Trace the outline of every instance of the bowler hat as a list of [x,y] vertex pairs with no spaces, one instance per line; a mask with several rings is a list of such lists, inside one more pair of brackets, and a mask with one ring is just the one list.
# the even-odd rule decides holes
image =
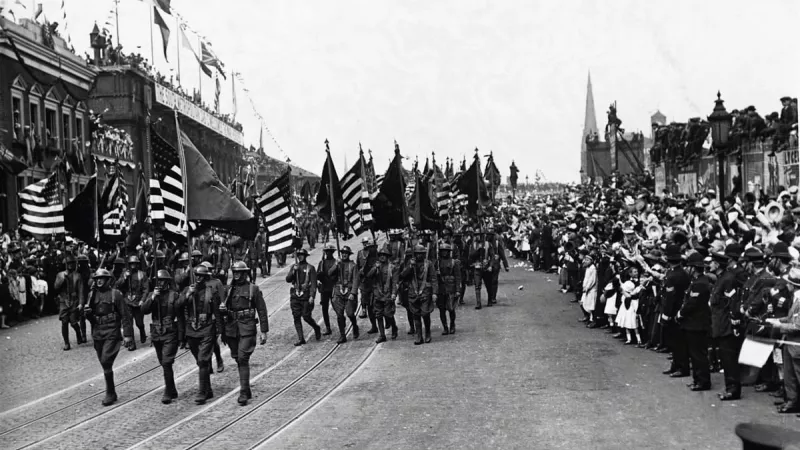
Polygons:
[[691,252],[687,258],[686,263],[688,266],[699,267],[701,268],[705,266],[704,259],[703,255],[697,252]]
[[764,258],[764,254],[757,247],[751,247],[744,251],[744,257],[749,261],[753,262],[758,261],[762,261]]
[[772,251],[772,257],[784,259],[792,259],[788,249],[788,244],[782,241],[774,244]]
[[677,262],[682,260],[682,257],[679,245],[672,244],[667,246],[666,251],[666,257],[667,261],[672,262]]

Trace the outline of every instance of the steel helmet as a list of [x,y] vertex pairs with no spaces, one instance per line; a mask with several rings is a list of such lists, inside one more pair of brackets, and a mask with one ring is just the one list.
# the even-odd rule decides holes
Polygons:
[[157,258],[165,258],[165,254],[161,251],[156,251],[155,256]]
[[89,262],[89,257],[84,254],[82,254],[77,257],[77,261],[80,262]]
[[213,268],[212,264],[208,261],[204,261],[198,265],[206,268],[209,269],[209,270]]
[[167,269],[159,269],[157,273],[157,279],[162,280],[172,280],[172,277]]
[[336,248],[333,243],[329,243],[324,246],[324,251],[335,251],[336,249]]
[[111,278],[112,276],[110,272],[107,270],[101,268],[97,270],[93,276],[94,279],[103,278]]
[[120,257],[116,257],[114,261],[114,264],[117,265],[124,265],[125,263],[125,261]]
[[66,264],[75,263],[76,261],[74,256],[70,254],[69,254],[65,257],[64,262]]
[[203,256],[201,252],[198,250],[193,250],[191,254],[192,257],[201,257]]
[[135,264],[133,263],[139,264],[140,262],[139,258],[135,255],[133,255],[128,258],[128,264]]
[[446,244],[446,243],[439,246],[439,251],[450,251],[452,250],[452,246],[450,244]]
[[379,255],[386,255],[390,256],[391,254],[391,252],[388,246],[387,245],[383,245],[378,252]]
[[364,237],[361,242],[363,246],[367,246],[370,245],[370,239],[368,237]]
[[297,251],[297,255],[300,256],[308,256],[308,251],[305,249],[300,249]]
[[238,261],[233,264],[232,269],[233,272],[249,272],[250,269],[244,261]]
[[347,254],[352,254],[352,251],[350,247],[348,246],[343,246],[340,252],[340,253]]
[[210,276],[210,274],[209,270],[206,266],[202,265],[198,265],[198,266],[194,268],[194,274],[197,276],[206,276],[206,277]]
[[189,260],[189,257],[187,252],[182,252],[179,258],[180,263],[181,262],[185,262]]
[[427,251],[425,246],[420,245],[416,245],[414,248],[414,253],[417,254],[425,254]]

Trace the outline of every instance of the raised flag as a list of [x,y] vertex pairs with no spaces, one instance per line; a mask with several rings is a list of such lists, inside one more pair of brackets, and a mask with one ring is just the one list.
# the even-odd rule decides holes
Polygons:
[[365,168],[366,164],[361,152],[359,159],[347,173],[346,172],[341,181],[341,189],[344,200],[347,218],[354,233],[358,235],[370,229],[373,223],[372,214],[372,208],[369,193],[366,186]]
[[102,225],[100,229],[101,236],[100,237],[101,244],[112,245],[122,239],[123,231],[127,228],[125,225],[125,215],[127,211],[129,201],[125,182],[120,170],[117,168],[113,173],[107,182],[99,203],[99,208]]
[[138,189],[136,199],[136,203],[131,225],[126,240],[126,248],[130,249],[135,247],[141,243],[141,235],[147,228],[149,219],[149,208],[147,192],[148,182],[142,170],[139,170]]
[[185,28],[185,24],[181,24],[179,28],[179,38],[182,46],[190,50],[190,51],[198,63],[200,68],[208,77],[212,77],[212,73],[209,67],[205,64],[203,62],[194,49],[190,41],[186,35],[184,30]]
[[[217,69],[224,79],[227,79],[224,70],[224,66],[221,61],[214,53],[210,48],[210,44],[206,44],[205,42],[201,42],[201,60],[202,64],[213,67]],[[210,76],[210,75],[207,71],[206,74]]]
[[326,151],[327,157],[323,168],[321,180],[315,203],[320,218],[334,224],[335,231],[341,233],[346,233],[346,217],[344,209],[344,202],[342,194],[340,181],[333,164],[328,146],[328,142],[326,139]]
[[84,188],[64,209],[64,223],[65,229],[74,237],[96,247],[98,238],[96,221],[98,217],[97,176],[95,172],[92,176]]
[[493,160],[493,155],[490,151],[484,173],[485,173],[484,177],[486,181],[488,186],[491,190],[490,195],[493,198],[498,188],[501,183],[501,175]]
[[154,0],[155,4],[159,6],[162,10],[168,14],[171,14],[171,8],[170,6],[171,0]]
[[395,155],[386,172],[383,179],[380,183],[378,193],[372,202],[373,218],[375,225],[374,229],[385,231],[391,229],[405,228],[409,225],[408,214],[408,208],[404,194],[406,187],[406,183],[402,166],[402,157],[400,153],[399,147],[395,141]]
[[22,159],[17,156],[0,141],[0,167],[6,172],[13,176],[17,175],[28,168],[28,166]]
[[441,228],[441,223],[438,217],[436,206],[431,202],[429,181],[422,178],[419,173],[415,173],[414,191],[410,199],[408,207],[410,215],[414,222],[416,229],[424,229],[435,230]]
[[181,166],[178,152],[153,129],[151,133],[151,150],[153,158],[153,177],[150,181],[150,195],[151,217],[154,225],[161,226],[172,240],[176,240],[180,237],[186,238],[186,220]]
[[23,213],[21,219],[21,230],[40,240],[46,240],[54,236],[61,236],[65,235],[64,218],[64,209],[58,197],[58,173],[53,173],[48,177],[26,187],[19,192],[20,205]]
[[159,12],[158,8],[155,6],[153,6],[154,18],[154,24],[158,26],[160,30],[162,38],[163,50],[165,59],[168,63],[167,49],[170,35],[170,30],[166,23]]
[[276,252],[291,248],[294,236],[295,220],[291,206],[290,191],[290,170],[287,171],[267,187],[257,200],[257,205],[263,216],[268,236],[268,252]]
[[489,196],[487,188],[481,175],[479,158],[476,148],[476,153],[470,168],[461,174],[456,183],[460,193],[465,194],[467,199],[466,210],[470,216],[475,216],[483,213],[483,208],[489,204]]

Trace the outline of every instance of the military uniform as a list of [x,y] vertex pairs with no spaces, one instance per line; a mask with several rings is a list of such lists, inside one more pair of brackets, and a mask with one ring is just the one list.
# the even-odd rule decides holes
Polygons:
[[[439,287],[437,303],[440,314],[440,318],[443,328],[443,335],[455,334],[455,322],[456,314],[455,309],[462,283],[462,274],[460,261],[456,259],[451,258],[449,254],[452,248],[450,244],[443,244],[440,248],[440,252],[444,254],[437,262],[437,272],[439,283]],[[448,327],[447,314],[449,313],[450,319],[450,326]]]
[[467,285],[472,285],[473,279],[472,267],[469,263],[469,249],[471,245],[471,239],[467,233],[460,239],[456,239],[454,247],[453,258],[458,260],[460,262],[461,270],[461,276],[462,282],[460,286],[459,297],[459,304],[464,305],[464,296]]
[[[181,294],[179,301],[182,307],[186,325],[186,335],[190,349],[196,360],[199,370],[199,389],[194,401],[198,404],[204,404],[207,399],[213,398],[213,393],[210,382],[211,364],[211,358],[216,338],[216,325],[219,305],[221,301],[218,290],[205,280],[199,279],[196,284],[185,289]],[[194,269],[196,277],[211,278],[208,269],[203,266],[199,266]]]
[[227,282],[227,275],[231,265],[231,258],[228,249],[216,242],[209,251],[209,257],[213,267],[213,276],[218,279],[225,285]]
[[316,270],[317,276],[318,290],[320,294],[320,304],[322,311],[323,320],[325,327],[324,335],[331,335],[331,330],[329,312],[329,306],[333,295],[334,285],[336,280],[334,276],[329,275],[329,270],[336,265],[336,260],[333,255],[335,248],[332,244],[326,244],[324,250],[324,255],[318,265]]
[[[412,314],[416,330],[417,338],[415,345],[423,344],[422,323],[425,327],[425,342],[430,342],[430,315],[434,307],[433,295],[438,298],[439,287],[435,268],[432,262],[425,258],[420,260],[409,261],[401,273],[400,278],[406,281],[408,288],[408,311]],[[423,246],[417,246],[414,251],[415,256],[420,253],[424,257],[427,252]]]
[[[57,274],[54,286],[54,292],[58,295],[59,303],[59,316],[62,326],[62,335],[64,342],[64,350],[70,350],[69,337],[69,325],[75,330],[78,344],[83,342],[81,331],[79,326],[80,308],[82,300],[84,296],[83,292],[86,288],[80,275],[72,268]],[[75,264],[74,258],[67,256],[66,261],[66,265]]]
[[[321,338],[321,329],[313,319],[312,314],[314,307],[313,301],[316,295],[317,283],[317,276],[315,268],[304,260],[292,266],[289,273],[286,278],[287,282],[292,284],[290,291],[290,306],[293,317],[295,328],[298,335],[298,341],[294,344],[298,346],[306,343],[301,320],[305,322],[314,329],[316,341]],[[307,257],[308,253],[306,250],[302,249],[297,252],[298,258],[301,256]]]
[[[402,234],[395,231],[390,234],[390,240],[388,247],[390,254],[389,259],[395,271],[402,271],[406,264],[407,259],[413,256],[411,252],[407,252],[406,243],[401,240]],[[415,334],[416,330],[413,315],[409,309],[408,304],[408,285],[405,281],[401,279],[398,285],[398,296],[400,305],[406,309],[409,326],[409,330],[408,334]]]
[[388,321],[389,325],[392,330],[392,339],[396,339],[397,335],[397,327],[395,317],[396,306],[395,302],[398,294],[400,273],[391,262],[388,262],[389,250],[385,248],[381,250],[381,255],[388,257],[386,262],[376,262],[369,271],[367,277],[373,285],[374,305],[374,314],[378,320],[380,336],[378,341],[385,342],[385,326],[384,321]]
[[491,258],[490,263],[491,270],[487,285],[487,293],[488,299],[486,304],[490,306],[497,303],[497,299],[496,299],[499,283],[499,275],[501,263],[507,272],[509,269],[509,265],[506,257],[505,246],[502,240],[490,233],[488,237],[492,242],[495,251]]
[[[346,321],[345,317],[349,318],[353,327],[353,336],[356,340],[359,336],[359,330],[355,314],[357,303],[357,294],[359,290],[361,274],[355,262],[348,260],[342,260],[331,266],[325,275],[334,281],[333,294],[333,308],[337,316],[337,323],[340,335],[339,344],[346,342]],[[342,250],[342,254],[351,254],[350,247],[345,246]]]
[[[218,318],[219,329],[223,330],[223,343],[227,344],[230,348],[232,356],[237,363],[240,382],[240,394],[239,403],[244,404],[252,397],[250,386],[250,371],[249,360],[256,347],[256,324],[260,325],[261,334],[269,331],[267,310],[263,296],[257,286],[244,277],[239,280],[235,280],[232,286],[228,287],[225,303]],[[238,261],[233,267],[234,271],[249,272],[249,267]]]
[[113,364],[119,352],[123,338],[132,341],[133,333],[130,315],[122,293],[110,286],[110,272],[100,268],[95,274],[95,281],[101,277],[106,279],[105,285],[101,286],[94,285],[85,312],[92,326],[92,338],[97,357],[103,369],[106,386],[106,395],[102,403],[105,407],[117,401],[115,389],[113,370]]
[[370,317],[371,329],[375,329],[375,316],[373,310],[374,295],[373,292],[373,281],[367,277],[368,272],[374,265],[377,259],[375,244],[367,237],[362,241],[363,247],[357,254],[356,261],[359,273],[359,284],[362,310],[360,318]]
[[150,335],[159,363],[162,367],[164,375],[165,389],[162,399],[162,403],[168,404],[178,396],[174,378],[173,365],[178,349],[179,343],[183,341],[185,334],[185,317],[181,312],[184,306],[180,302],[181,298],[171,285],[172,278],[166,269],[160,269],[157,274],[157,279],[155,289],[159,289],[159,284],[166,280],[166,289],[151,293],[145,299],[141,307],[143,314],[151,314]]
[[[481,284],[486,285],[488,292],[492,284],[493,277],[491,264],[496,254],[496,249],[492,243],[475,239],[470,248],[470,254],[469,258],[473,271],[476,300],[476,305],[475,309],[482,309],[481,292]],[[491,306],[493,303],[487,302],[487,306]]]
[[[738,358],[740,348],[743,340],[737,327],[740,317],[739,295],[743,282],[744,270],[737,266],[728,266],[719,278],[710,297],[711,315],[711,336],[718,346],[720,360],[724,371],[726,390],[719,396],[723,401],[739,399],[741,395],[741,385]],[[725,255],[732,258],[741,253],[738,244],[729,244],[725,250]]]
[[[140,339],[141,343],[145,343],[147,338],[144,323],[144,316],[141,309],[141,303],[146,297],[149,291],[149,283],[146,273],[136,268],[125,272],[121,281],[117,284],[122,292],[125,296],[125,302],[128,308],[129,313],[133,319],[140,333]],[[128,261],[129,267],[140,262],[137,256],[131,256]],[[136,350],[135,341],[132,340],[128,350]]]

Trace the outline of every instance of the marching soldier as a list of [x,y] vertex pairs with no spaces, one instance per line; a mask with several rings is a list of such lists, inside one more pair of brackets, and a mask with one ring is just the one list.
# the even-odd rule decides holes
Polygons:
[[210,381],[211,357],[216,339],[215,326],[219,312],[219,305],[221,301],[218,290],[213,288],[208,282],[212,276],[205,266],[200,265],[193,269],[196,281],[182,292],[179,300],[186,323],[186,335],[190,349],[196,360],[199,370],[199,388],[194,401],[198,404],[204,404],[207,399],[213,398],[213,393]]
[[59,298],[59,318],[61,322],[61,330],[64,343],[63,350],[66,351],[70,350],[69,331],[70,326],[75,330],[77,343],[80,344],[84,342],[82,334],[79,326],[80,308],[84,297],[83,292],[87,287],[80,276],[76,271],[76,259],[71,255],[67,255],[65,259],[66,270],[58,273],[54,285],[54,290]]
[[[456,314],[455,309],[462,281],[461,274],[461,263],[456,259],[451,258],[452,247],[449,243],[445,243],[440,246],[439,251],[440,255],[437,266],[437,274],[439,278],[439,289],[437,305],[439,309],[443,330],[442,335],[454,334],[456,330],[455,323]],[[447,318],[449,312],[450,324],[449,329]]]
[[[144,319],[140,305],[147,295],[149,290],[149,283],[146,274],[140,270],[140,261],[138,256],[133,255],[128,258],[128,270],[126,270],[121,281],[118,285],[120,289],[125,295],[125,301],[128,306],[129,314],[133,319],[140,333],[140,342],[144,344],[147,338],[144,325]],[[136,350],[135,339],[129,343],[128,350],[131,351]]]
[[438,301],[438,282],[434,267],[426,257],[427,250],[424,246],[418,245],[414,248],[414,260],[407,263],[399,278],[406,280],[408,287],[408,309],[413,316],[417,337],[414,345],[419,345],[423,343],[422,323],[425,327],[425,335],[424,342],[428,344],[431,340],[430,327],[430,315],[433,309],[433,305]]
[[174,378],[173,365],[178,349],[179,343],[183,341],[185,333],[185,319],[181,312],[183,307],[178,294],[173,287],[173,278],[166,269],[158,269],[154,291],[146,297],[141,307],[143,314],[152,314],[150,329],[151,340],[155,349],[158,361],[162,367],[164,375],[165,389],[161,400],[163,404],[168,404],[178,397]]
[[337,250],[333,244],[324,244],[323,257],[316,268],[318,288],[321,297],[320,304],[322,310],[323,320],[326,328],[322,335],[328,335],[332,334],[329,315],[329,305],[333,295],[334,285],[336,281],[336,277],[329,274],[330,269],[337,264],[334,253]]
[[355,313],[357,305],[357,295],[359,287],[359,281],[360,275],[356,263],[350,260],[352,252],[349,246],[344,246],[341,251],[341,261],[334,263],[327,271],[326,276],[332,279],[334,283],[333,294],[333,308],[337,316],[337,323],[340,335],[340,339],[336,343],[341,344],[347,342],[346,335],[346,317],[349,318],[353,327],[353,339],[359,338],[359,330]]
[[125,267],[125,261],[121,257],[117,257],[113,260],[113,264],[111,267],[111,273],[112,277],[110,281],[111,286],[116,289],[121,290],[120,284],[124,277]]
[[[413,252],[406,249],[406,242],[402,241],[403,234],[401,230],[389,230],[389,236],[390,240],[388,244],[390,253],[389,259],[395,271],[400,271],[404,268],[404,264],[413,258]],[[399,276],[400,282],[398,288],[398,295],[401,305],[406,309],[409,326],[408,335],[416,334],[415,324],[413,316],[408,307],[408,292],[407,285],[403,279]]]
[[110,286],[111,273],[104,269],[98,269],[94,275],[94,281],[88,302],[82,309],[92,325],[92,334],[95,351],[104,373],[106,393],[101,405],[108,406],[116,402],[117,398],[114,381],[113,364],[121,347],[122,340],[127,344],[133,341],[133,332],[129,310],[123,298],[123,294]]
[[189,257],[187,252],[182,252],[178,259],[177,265],[175,269],[173,279],[178,292],[180,292],[186,287],[188,287],[189,281]]
[[460,305],[465,305],[464,296],[467,285],[472,285],[473,280],[473,276],[469,262],[469,251],[472,241],[470,228],[466,227],[463,232],[456,232],[455,234],[453,247],[455,255],[453,255],[454,258],[459,260],[461,268],[461,276],[462,282],[460,286],[459,296],[458,300]]
[[225,301],[220,306],[220,313],[218,317],[218,326],[222,333],[222,343],[230,347],[232,357],[237,362],[240,384],[240,394],[237,401],[242,406],[246,405],[248,400],[252,398],[250,386],[250,371],[249,360],[255,349],[256,341],[256,325],[260,322],[260,344],[265,345],[269,329],[267,309],[261,292],[256,285],[248,281],[248,275],[250,269],[242,260],[233,264],[233,283],[228,289]]
[[[226,288],[218,278],[212,278],[207,281],[207,285],[216,292],[221,301],[226,298],[225,295]],[[219,343],[215,337],[214,344],[214,349],[213,349],[217,364],[217,372],[224,372],[224,362],[221,353],[221,349]],[[205,261],[200,265],[207,268],[210,272],[212,271],[211,262]],[[215,329],[215,336],[221,333],[221,329]],[[213,367],[210,367],[210,373],[214,374]],[[214,327],[218,326],[215,322]]]
[[319,341],[321,338],[321,327],[313,320],[312,315],[316,293],[317,283],[316,279],[317,275],[313,266],[307,263],[308,252],[304,249],[301,249],[296,252],[297,257],[297,261],[291,268],[289,273],[286,278],[287,283],[292,283],[290,290],[290,307],[292,312],[294,323],[298,336],[298,341],[293,345],[300,346],[306,343],[301,320],[305,322],[314,329],[315,339]]
[[693,383],[689,384],[689,388],[693,391],[705,391],[711,389],[710,367],[708,355],[708,333],[710,329],[710,313],[709,300],[712,286],[709,278],[704,275],[705,264],[704,258],[700,253],[694,252],[688,258],[686,264],[692,280],[681,308],[677,314],[677,318],[686,337],[693,378]]
[[152,291],[157,283],[157,274],[160,269],[168,269],[166,264],[165,253],[157,249],[153,258],[152,256],[150,263],[146,272],[149,281],[148,288]]
[[261,224],[256,240],[257,246],[260,245],[259,256],[261,273],[263,278],[271,275],[272,255],[270,251],[268,235],[264,226]]
[[497,299],[496,299],[499,282],[499,276],[501,261],[505,272],[509,272],[509,267],[508,262],[506,257],[505,246],[502,239],[497,236],[496,232],[491,230],[487,231],[486,236],[487,240],[491,243],[495,251],[490,262],[491,269],[490,273],[490,277],[487,277],[490,283],[487,283],[487,292],[488,298],[487,305],[490,306],[497,303]]
[[[483,284],[487,287],[487,291],[490,291],[492,272],[491,264],[496,250],[486,237],[483,232],[475,232],[476,238],[474,239],[469,251],[469,258],[473,271],[476,301],[476,310],[482,309],[481,294],[481,285]],[[487,307],[493,304],[487,301]]]
[[249,266],[251,271],[250,276],[251,283],[256,281],[256,272],[260,267],[262,278],[266,277],[265,262],[265,252],[267,243],[265,239],[263,225],[253,240],[248,242],[249,246]]
[[372,268],[377,258],[374,242],[365,236],[362,240],[362,248],[357,255],[356,260],[359,276],[359,284],[361,292],[361,300],[362,310],[359,318],[363,319],[368,317],[368,310],[372,308],[372,282],[367,278],[368,271]]
[[395,303],[397,299],[399,281],[399,271],[393,266],[389,260],[391,253],[385,245],[380,251],[378,255],[378,261],[370,268],[367,278],[373,285],[374,304],[375,314],[377,316],[380,335],[376,343],[386,342],[384,318],[390,324],[392,335],[392,341],[397,338],[398,330],[394,316],[396,307]]
[[225,246],[218,242],[214,241],[209,251],[210,262],[211,262],[214,268],[213,276],[220,280],[224,286],[227,281],[227,275],[231,265],[231,260],[229,252]]

